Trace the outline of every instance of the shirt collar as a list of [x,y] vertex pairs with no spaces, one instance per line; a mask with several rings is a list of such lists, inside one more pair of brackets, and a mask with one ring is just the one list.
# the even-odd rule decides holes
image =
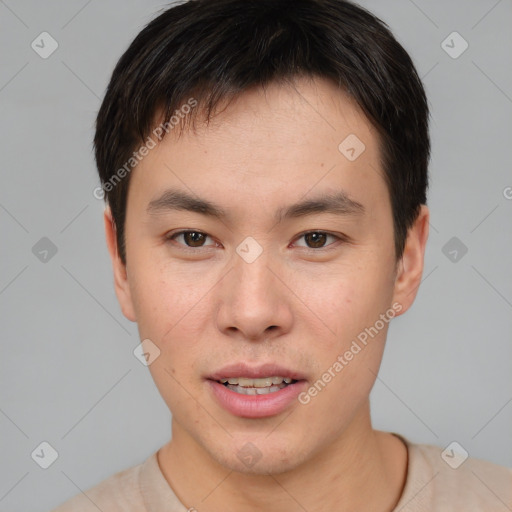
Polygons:
[[139,474],[139,485],[145,506],[147,512],[187,512],[188,510],[179,500],[165,478],[158,464],[157,451],[150,456],[142,465]]

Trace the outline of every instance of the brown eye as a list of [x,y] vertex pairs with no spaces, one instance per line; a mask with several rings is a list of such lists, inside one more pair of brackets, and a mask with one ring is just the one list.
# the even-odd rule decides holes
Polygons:
[[[198,248],[205,247],[205,241],[210,237],[205,233],[197,231],[189,230],[178,232],[168,236],[167,239],[173,241],[177,241],[178,245],[180,245],[191,248]],[[180,241],[179,239],[183,239]]]
[[190,232],[183,233],[185,243],[190,246],[193,247],[199,247],[203,245],[206,238],[205,234],[200,232],[188,231]]
[[338,241],[344,241],[347,239],[342,235],[335,235],[327,232],[321,231],[308,231],[310,232],[303,233],[297,237],[294,245],[307,249],[323,249],[327,250]]
[[327,239],[328,234],[321,232],[313,232],[303,235],[308,247],[315,248],[319,248],[323,247]]

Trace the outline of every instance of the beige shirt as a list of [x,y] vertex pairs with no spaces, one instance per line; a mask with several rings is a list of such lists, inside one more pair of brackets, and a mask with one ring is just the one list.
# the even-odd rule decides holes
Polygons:
[[[445,460],[454,466],[459,462],[452,451],[445,452],[444,461],[442,457],[442,449],[436,446],[412,443],[402,436],[395,434],[406,443],[408,450],[408,466],[405,487],[399,502],[393,512],[424,512],[447,511],[470,512],[482,511],[489,512],[504,512],[512,510],[512,470],[483,460],[468,458],[455,470]],[[158,464],[156,451],[141,464],[114,474],[96,486],[72,498],[56,508],[53,512],[142,512],[185,512],[190,509],[180,502],[166,480]]]

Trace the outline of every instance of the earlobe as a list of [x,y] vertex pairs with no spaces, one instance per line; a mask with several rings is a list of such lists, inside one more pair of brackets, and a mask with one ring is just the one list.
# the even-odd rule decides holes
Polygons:
[[118,249],[116,227],[109,207],[107,206],[104,212],[104,220],[106,240],[108,249],[111,259],[113,268],[115,292],[122,311],[125,317],[131,321],[135,322],[136,318],[131,295],[126,266],[122,261],[119,255]]
[[405,246],[401,260],[398,264],[393,299],[393,303],[398,302],[402,307],[400,314],[405,313],[411,306],[416,296],[422,278],[424,263],[425,250],[429,232],[429,210],[426,205],[422,205],[417,218],[409,230]]

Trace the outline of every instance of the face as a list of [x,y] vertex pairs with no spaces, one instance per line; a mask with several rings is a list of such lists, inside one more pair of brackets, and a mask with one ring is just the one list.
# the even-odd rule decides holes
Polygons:
[[[408,240],[402,263],[396,265],[391,206],[380,163],[377,133],[354,103],[327,81],[301,81],[293,88],[279,84],[245,93],[207,125],[174,137],[172,131],[132,171],[126,214],[126,268],[115,255],[115,239],[107,213],[107,236],[114,263],[116,291],[125,316],[138,323],[140,337],[157,356],[148,368],[173,417],[173,439],[227,468],[248,473],[276,473],[292,469],[327,450],[365,422],[367,400],[380,364],[389,321],[409,309],[421,276],[429,213],[425,206]],[[262,380],[231,380],[237,377]]]

